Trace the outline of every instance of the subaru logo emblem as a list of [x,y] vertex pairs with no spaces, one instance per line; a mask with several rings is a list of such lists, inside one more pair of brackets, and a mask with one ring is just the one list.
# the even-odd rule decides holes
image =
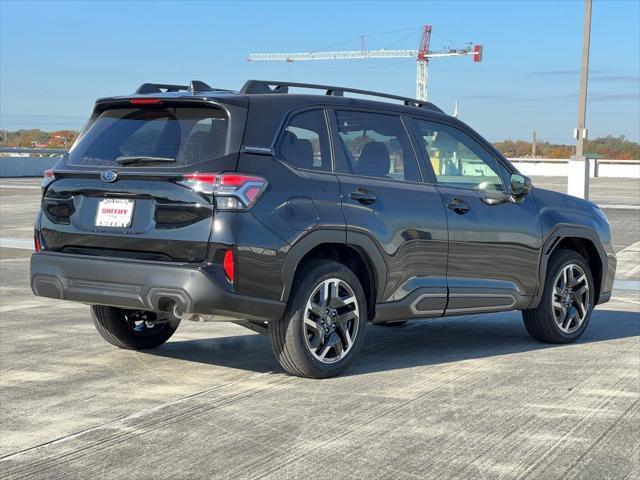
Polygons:
[[100,175],[101,180],[105,182],[109,182],[110,183],[115,181],[117,177],[116,173],[110,170],[106,170],[108,171],[103,171]]

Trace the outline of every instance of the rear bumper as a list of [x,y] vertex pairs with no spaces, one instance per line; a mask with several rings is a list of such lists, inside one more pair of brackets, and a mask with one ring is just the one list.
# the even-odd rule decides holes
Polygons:
[[182,264],[177,265],[128,259],[103,258],[48,252],[38,252],[31,256],[31,287],[34,294],[38,296],[93,304],[154,311],[171,311],[176,304],[182,313],[192,314],[217,315],[253,320],[272,320],[280,318],[286,304],[278,301],[240,295],[226,289],[199,267]]

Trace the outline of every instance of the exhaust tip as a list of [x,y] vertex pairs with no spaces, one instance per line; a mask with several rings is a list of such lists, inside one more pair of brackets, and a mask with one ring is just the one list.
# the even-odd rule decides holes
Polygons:
[[182,319],[183,315],[183,313],[180,309],[177,303],[174,303],[173,307],[172,312],[175,317],[179,319]]

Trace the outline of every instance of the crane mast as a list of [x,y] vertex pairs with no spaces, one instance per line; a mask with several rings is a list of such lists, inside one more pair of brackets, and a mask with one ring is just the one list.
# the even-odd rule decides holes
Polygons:
[[418,49],[401,49],[389,50],[385,49],[369,50],[365,48],[364,38],[361,36],[361,50],[293,53],[253,53],[248,56],[247,61],[279,61],[290,62],[328,60],[343,60],[385,58],[415,58],[417,62],[416,98],[427,101],[428,75],[428,67],[429,59],[436,58],[467,56],[473,56],[474,62],[482,62],[482,45],[476,45],[458,49],[448,49],[441,51],[429,51],[432,26],[424,24]]
[[428,53],[430,44],[431,32],[432,27],[429,25],[423,25],[421,40],[417,56],[416,98],[427,101],[428,92],[427,89],[428,71]]

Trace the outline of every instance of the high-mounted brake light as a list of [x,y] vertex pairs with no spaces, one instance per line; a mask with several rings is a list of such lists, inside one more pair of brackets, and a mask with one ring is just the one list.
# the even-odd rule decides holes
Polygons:
[[246,210],[251,208],[255,203],[261,194],[267,187],[267,180],[262,177],[237,173],[213,173],[205,172],[203,173],[194,173],[185,175],[178,183],[195,191],[207,194],[213,194],[215,198],[216,208],[219,210]]
[[55,173],[53,169],[48,169],[43,172],[43,177],[42,179],[41,186],[43,189],[55,180]]
[[145,105],[156,104],[160,104],[163,102],[159,99],[155,98],[132,98],[134,99],[130,99],[130,103],[134,105]]

